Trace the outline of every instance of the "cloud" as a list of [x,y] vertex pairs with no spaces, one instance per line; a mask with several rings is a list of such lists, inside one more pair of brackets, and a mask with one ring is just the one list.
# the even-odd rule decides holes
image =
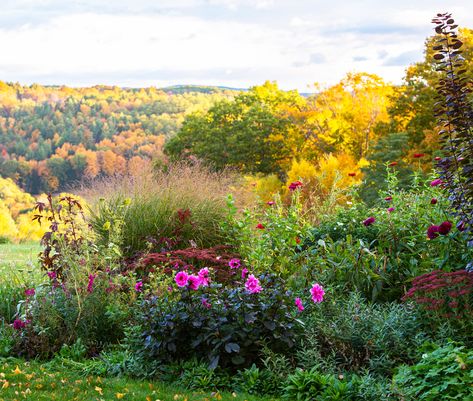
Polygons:
[[[283,88],[307,90],[307,84],[313,82],[334,83],[356,68],[377,74],[389,81],[400,82],[408,63],[422,59],[422,49],[426,36],[431,34],[430,17],[442,8],[440,0],[399,0],[395,3],[364,0],[362,9],[359,3],[346,0],[333,0],[328,3],[309,0],[82,0],[3,0],[0,18],[0,42],[2,46],[0,61],[0,79],[28,83],[36,82],[52,84],[89,85],[102,83],[131,86],[181,84],[216,84],[229,86],[246,87],[268,80],[277,80]],[[452,0],[449,8],[457,14],[460,25],[469,25],[466,16],[473,15],[473,2]]]

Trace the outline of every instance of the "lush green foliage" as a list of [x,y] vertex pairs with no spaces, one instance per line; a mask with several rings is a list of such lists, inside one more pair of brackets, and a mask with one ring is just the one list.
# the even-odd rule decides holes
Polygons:
[[281,282],[272,277],[267,276],[260,279],[263,290],[259,293],[251,294],[243,285],[228,287],[216,284],[198,290],[186,289],[178,291],[174,290],[163,300],[161,296],[154,296],[144,299],[140,307],[139,323],[143,328],[143,347],[149,356],[163,361],[184,360],[194,357],[208,357],[208,362],[213,369],[218,365],[225,367],[239,366],[246,367],[259,360],[260,351],[265,343],[274,351],[287,353],[294,345],[296,334],[301,327],[295,316],[294,301]]
[[441,347],[436,347],[422,355],[422,357],[418,363],[412,366],[404,366],[400,368],[394,379],[396,386],[398,386],[405,400],[419,400],[432,401],[440,399],[445,400],[466,400],[473,399],[473,351],[469,350],[464,347],[450,342],[448,345]]

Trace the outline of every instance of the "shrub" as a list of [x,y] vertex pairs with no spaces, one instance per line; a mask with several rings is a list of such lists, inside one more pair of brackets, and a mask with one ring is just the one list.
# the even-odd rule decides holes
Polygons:
[[[410,281],[417,276],[436,269],[451,271],[464,268],[473,255],[464,242],[464,232],[454,229],[447,235],[441,235],[431,241],[427,237],[427,230],[433,224],[439,224],[446,219],[446,200],[438,190],[429,186],[418,185],[411,192],[397,191],[396,177],[391,175],[390,191],[384,194],[377,207],[369,208],[359,202],[349,208],[341,209],[334,215],[328,218],[313,230],[311,239],[305,242],[304,247],[312,256],[311,261],[313,275],[341,291],[352,290],[361,291],[367,299],[385,301],[399,300],[406,291]],[[438,202],[431,204],[434,197]]]
[[260,278],[261,290],[256,280],[248,277],[246,285],[224,287],[220,284],[212,283],[207,287],[202,287],[194,290],[188,285],[179,290],[174,290],[165,297],[151,296],[144,299],[140,307],[141,313],[138,320],[143,328],[143,346],[146,353],[152,358],[167,362],[179,360],[187,360],[194,357],[207,359],[211,368],[218,366],[232,368],[249,366],[257,360],[264,341],[275,351],[286,353],[293,347],[296,334],[300,326],[295,316],[294,300],[281,281],[267,275]]
[[[102,189],[98,193],[89,188],[84,194],[96,202],[91,220],[91,224],[100,237],[103,244],[109,241],[108,228],[118,215],[122,221],[122,230],[119,241],[126,256],[133,256],[137,253],[151,249],[159,251],[171,248],[186,248],[193,244],[201,248],[206,248],[226,243],[227,239],[220,227],[227,215],[225,197],[231,186],[232,178],[224,173],[212,173],[197,165],[175,164],[162,171],[144,171],[140,177],[116,177],[107,181],[94,184]],[[121,210],[124,200],[128,200],[126,210]],[[103,197],[103,201],[98,201],[98,197]]]
[[313,368],[336,372],[345,371],[358,371],[365,368],[377,374],[390,375],[395,367],[401,363],[407,363],[417,358],[416,347],[424,342],[427,336],[422,331],[421,323],[415,310],[406,306],[394,303],[390,304],[368,304],[359,294],[353,293],[348,296],[324,302],[310,313],[304,313],[301,317],[306,328],[296,355],[299,366],[307,370]]
[[394,378],[394,382],[405,400],[418,400],[433,401],[441,399],[444,400],[468,400],[473,399],[473,377],[471,373],[473,370],[473,351],[455,343],[450,343],[442,347],[434,347],[434,349],[424,354],[418,363],[412,366],[402,366],[398,371]]

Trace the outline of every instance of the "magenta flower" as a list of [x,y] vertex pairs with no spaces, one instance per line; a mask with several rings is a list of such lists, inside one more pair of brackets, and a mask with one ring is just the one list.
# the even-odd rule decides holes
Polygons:
[[201,280],[199,276],[193,275],[189,275],[188,278],[188,284],[190,289],[194,290],[198,290],[201,284]]
[[16,330],[20,330],[26,327],[26,321],[24,321],[20,319],[15,319],[13,323],[13,328]]
[[295,299],[295,304],[299,311],[302,312],[304,309],[304,305],[303,307],[302,300],[298,297],[296,298]]
[[248,272],[249,272],[247,268],[243,268],[241,272],[241,275],[242,279],[245,279]]
[[234,258],[232,258],[228,263],[230,268],[232,269],[236,269],[240,268],[241,264],[241,263],[240,259]]
[[432,187],[437,186],[443,184],[443,180],[441,179],[436,179],[432,181],[431,182],[430,184]]
[[200,279],[200,285],[204,286],[205,287],[209,285],[210,281],[209,273],[209,269],[207,268],[203,268],[198,272],[198,276]]
[[432,225],[428,228],[427,233],[428,238],[432,240],[439,236],[439,226],[435,225]]
[[90,273],[89,278],[87,289],[88,292],[91,293],[93,292],[93,286],[96,276],[95,274],[91,274]]
[[181,271],[177,273],[175,277],[175,281],[178,287],[183,287],[187,286],[189,278],[189,276],[185,271]]
[[47,272],[48,277],[52,280],[56,279],[57,277],[57,276],[56,272],[52,271],[48,271],[50,272]]
[[25,294],[27,297],[35,295],[35,289],[33,288],[29,289],[27,289],[25,290]]
[[272,206],[276,203],[273,201],[269,201],[265,203],[269,206]]
[[138,281],[135,285],[135,291],[140,292],[142,292],[143,288],[143,283],[142,281]]
[[201,303],[202,301],[202,305],[206,308],[209,309],[211,308],[211,304],[209,303],[207,299],[203,298],[202,297]]
[[250,274],[245,284],[245,287],[247,291],[253,294],[254,293],[259,293],[262,289],[262,288],[258,279],[252,274]]
[[390,213],[391,213],[396,209],[393,207],[391,207],[386,210]]
[[316,283],[315,283],[310,290],[313,302],[315,303],[319,303],[323,301],[325,293],[324,289],[323,288],[320,284]]
[[438,232],[442,235],[446,235],[450,232],[452,227],[452,223],[449,221],[445,221],[440,224]]
[[436,198],[432,198],[430,203],[433,205],[437,204],[437,202],[438,202]]
[[289,186],[290,187],[288,187],[290,191],[295,191],[297,189],[302,187],[303,185],[304,184],[300,181],[294,181],[296,182],[292,182]]
[[371,216],[372,217],[370,217],[363,221],[363,223],[365,226],[369,226],[373,224],[376,220],[375,218]]

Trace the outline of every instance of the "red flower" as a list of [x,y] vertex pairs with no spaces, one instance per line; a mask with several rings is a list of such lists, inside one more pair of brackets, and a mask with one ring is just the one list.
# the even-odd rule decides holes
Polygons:
[[371,216],[372,217],[370,217],[363,221],[363,223],[365,226],[369,226],[373,224],[376,220],[375,218]]
[[442,235],[446,235],[450,232],[452,227],[452,223],[449,221],[445,221],[441,223],[439,227],[439,233]]
[[440,161],[441,159],[441,157],[438,157],[438,156],[433,159],[436,161]]
[[355,172],[352,172],[348,173],[348,176],[353,177],[357,176],[356,175],[356,173]]
[[423,153],[417,153],[413,154],[413,157],[416,158],[421,158],[425,156],[425,154]]
[[435,205],[437,203],[437,199],[436,198],[432,198],[430,203],[433,205]]
[[392,196],[387,196],[386,198],[385,196],[385,201],[391,201],[392,200]]
[[294,191],[299,188],[303,186],[303,183],[300,181],[295,181],[290,184],[288,188],[290,189],[288,190]]
[[439,226],[435,225],[432,225],[428,228],[427,233],[428,238],[432,240],[439,236]]
[[391,167],[395,166],[399,163],[397,162],[392,162],[387,166]]
[[265,229],[264,225],[260,223],[256,226],[257,229],[261,229],[261,230]]
[[300,244],[301,243],[301,239],[298,237],[296,237],[295,240],[297,244]]

